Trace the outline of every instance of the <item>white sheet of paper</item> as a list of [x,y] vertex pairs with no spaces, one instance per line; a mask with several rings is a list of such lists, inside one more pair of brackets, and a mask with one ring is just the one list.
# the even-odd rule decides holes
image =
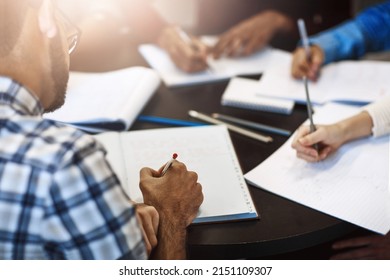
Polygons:
[[139,47],[139,51],[150,65],[153,68],[158,71],[165,84],[170,87],[179,86],[210,82],[227,79],[236,75],[257,74],[264,72],[266,70],[270,63],[278,63],[279,60],[284,60],[286,56],[289,56],[289,53],[278,49],[266,48],[250,56],[237,58],[230,58],[224,57],[217,60],[209,59],[208,62],[211,68],[205,71],[191,74],[185,72],[177,68],[165,51],[157,46],[148,44],[150,45],[142,45]]
[[[337,152],[326,160],[318,163],[308,163],[296,157],[295,152],[291,147],[293,135],[280,149],[253,170],[244,175],[246,179],[257,186],[284,197],[333,216],[379,233],[386,234],[390,228],[390,208],[389,177],[389,136],[383,137],[377,139],[369,138],[358,140],[345,145]],[[316,111],[313,118],[316,124],[324,124],[331,123],[352,115],[359,110],[354,107],[331,103]]]
[[[139,172],[142,167],[149,167],[157,170],[171,158],[173,153],[178,153],[178,159],[186,164],[188,170],[196,171],[199,177],[198,181],[203,185],[204,201],[197,216],[207,222],[209,217],[226,216],[219,220],[229,220],[229,215],[234,215],[237,219],[250,217],[255,218],[257,214],[251,198],[231,142],[226,126],[203,126],[201,127],[157,129],[119,133],[105,133],[95,136],[99,141],[103,143],[108,151],[107,157],[131,199],[138,202],[142,202],[142,195],[139,188]],[[116,145],[118,138],[119,134],[121,145]]]
[[[388,73],[390,73],[390,63],[378,61],[344,61],[327,65],[321,70],[321,74],[317,82],[309,82],[310,97],[313,103],[322,104],[331,101],[367,103],[377,100],[385,96],[390,96],[390,86],[388,82]],[[294,79],[291,75],[291,66],[292,56],[288,57],[286,55],[284,60],[279,60],[277,64],[272,64],[263,75],[259,83],[258,92],[263,95],[268,96],[294,100],[301,103],[305,103],[306,99],[303,81]]]

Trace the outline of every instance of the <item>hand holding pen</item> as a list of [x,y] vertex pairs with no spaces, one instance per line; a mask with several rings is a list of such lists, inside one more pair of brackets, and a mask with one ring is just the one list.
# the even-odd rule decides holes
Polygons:
[[208,52],[208,48],[198,37],[190,36],[177,26],[172,26],[174,27],[169,27],[163,30],[159,38],[159,45],[166,50],[177,67],[186,72],[191,73],[203,71],[209,68],[207,61]]
[[[345,141],[344,137],[345,135],[342,130],[340,125],[333,124],[335,125],[318,126],[315,132],[311,132],[310,126],[303,126],[299,128],[294,137],[292,144],[292,148],[296,150],[297,157],[305,160],[309,162],[317,162],[323,160],[338,149]],[[321,150],[314,149],[314,145],[321,145]]]
[[310,52],[311,54],[309,58],[307,57],[305,49],[302,47],[298,48],[294,51],[293,56],[291,72],[292,76],[297,79],[301,79],[305,76],[310,80],[315,81],[318,79],[321,67],[324,61],[324,54],[322,50],[319,46],[313,45],[310,48]]
[[320,68],[324,61],[324,54],[322,50],[319,46],[315,45],[310,46],[308,37],[306,31],[305,25],[303,20],[299,18],[298,23],[298,27],[302,43],[302,47],[296,49],[293,55],[293,59],[291,72],[293,77],[297,79],[301,79],[305,77],[313,81],[317,80],[319,74]]
[[174,161],[178,156],[175,152],[172,157],[172,159],[171,159],[166,163],[161,172],[161,176],[164,176],[165,174],[171,166]]
[[[316,131],[316,128],[313,121],[313,109],[311,101],[309,92],[308,79],[306,75],[304,75],[303,78],[305,90],[306,98],[306,106],[307,108],[308,116],[310,123],[310,132],[312,133]],[[301,18],[298,21],[298,25],[299,31],[307,60],[310,60],[311,56],[311,52],[304,22]],[[313,143],[313,147],[318,153],[319,151],[319,147],[317,143],[315,143],[314,145]]]

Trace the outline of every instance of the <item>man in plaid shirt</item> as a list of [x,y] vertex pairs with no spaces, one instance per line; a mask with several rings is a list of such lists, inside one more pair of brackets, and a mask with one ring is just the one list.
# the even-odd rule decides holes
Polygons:
[[107,162],[104,149],[89,136],[79,131],[42,118],[42,112],[54,110],[63,105],[68,77],[69,55],[74,49],[79,37],[78,29],[65,18],[51,0],[0,0],[0,61],[0,259],[145,259],[151,249],[154,258],[180,259],[185,257],[186,228],[195,217],[204,197],[196,173],[187,171],[184,164],[175,161],[167,174],[160,177],[160,172],[147,168],[141,170],[140,186],[144,196],[145,205],[134,206],[125,195],[116,176]]

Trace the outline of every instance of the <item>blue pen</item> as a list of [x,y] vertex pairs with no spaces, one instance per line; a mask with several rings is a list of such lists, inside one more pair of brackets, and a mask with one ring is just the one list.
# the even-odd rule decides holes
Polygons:
[[201,126],[205,125],[205,124],[197,122],[188,121],[175,119],[161,117],[153,116],[140,115],[137,120],[140,121],[154,123],[166,125],[179,126]]

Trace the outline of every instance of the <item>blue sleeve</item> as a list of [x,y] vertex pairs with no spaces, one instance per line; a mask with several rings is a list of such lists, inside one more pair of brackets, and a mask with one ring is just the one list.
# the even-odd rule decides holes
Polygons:
[[320,46],[323,50],[325,55],[325,64],[336,61],[347,59],[357,59],[369,52],[374,52],[388,50],[390,49],[390,1],[385,2],[365,10],[354,19],[346,22],[334,28],[330,29],[310,38],[310,43]]

